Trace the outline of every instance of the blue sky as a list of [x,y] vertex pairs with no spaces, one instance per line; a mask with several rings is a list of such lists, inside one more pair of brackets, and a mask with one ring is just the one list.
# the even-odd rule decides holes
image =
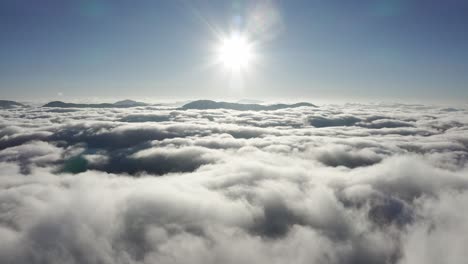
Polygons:
[[[200,1],[177,0],[139,1],[117,0],[50,1],[2,0],[0,6],[0,98],[21,100],[94,97],[107,98],[248,98],[285,100],[324,99],[353,100],[357,99],[415,101],[463,101],[468,99],[468,2],[461,0],[365,0],[353,1],[321,0],[293,1]],[[234,27],[244,31],[256,6],[267,7],[265,20],[273,11],[275,18],[251,39],[256,42],[255,54],[259,57],[240,78],[242,82],[233,82],[221,66],[212,63],[219,33],[228,34]]]

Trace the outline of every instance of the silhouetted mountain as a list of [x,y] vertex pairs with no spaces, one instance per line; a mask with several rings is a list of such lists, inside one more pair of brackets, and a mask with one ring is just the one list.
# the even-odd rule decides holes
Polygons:
[[45,107],[50,107],[71,108],[125,108],[129,107],[146,106],[147,104],[130,100],[122,100],[124,101],[119,101],[115,103],[111,103],[89,104],[85,104],[67,103],[60,101],[52,101],[42,106]]
[[242,111],[249,110],[257,111],[264,110],[275,110],[287,108],[293,108],[305,106],[310,107],[316,107],[315,105],[308,103],[304,102],[293,104],[275,104],[271,105],[249,104],[244,104],[224,102],[217,102],[209,100],[197,100],[182,106],[182,109],[225,109],[238,110]]
[[129,107],[144,106],[148,105],[148,104],[141,102],[139,102],[131,100],[124,100],[114,103],[115,106]]
[[22,104],[14,101],[6,100],[0,100],[0,108],[11,108],[20,107],[24,107],[26,106]]

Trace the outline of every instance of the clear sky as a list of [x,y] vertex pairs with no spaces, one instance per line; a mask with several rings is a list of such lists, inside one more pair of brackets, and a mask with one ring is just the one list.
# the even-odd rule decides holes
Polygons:
[[[229,97],[288,100],[327,98],[346,100],[351,99],[458,101],[468,100],[468,0],[310,0],[270,1],[214,0],[208,1],[190,0],[107,0],[41,0],[0,0],[0,98],[21,100],[94,97],[149,98],[218,98]],[[223,65],[215,62],[216,50],[223,38],[233,31],[243,32],[254,45],[255,60],[244,71],[233,78]]]

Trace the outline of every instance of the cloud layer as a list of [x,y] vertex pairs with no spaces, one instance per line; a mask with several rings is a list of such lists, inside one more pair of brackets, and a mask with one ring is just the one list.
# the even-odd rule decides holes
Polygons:
[[468,239],[468,176],[468,110],[418,105],[367,105],[347,104],[266,111],[202,110],[184,110],[151,106],[122,109],[82,109],[20,108],[0,110],[0,263],[338,263],[417,263],[463,263],[468,256],[464,247]]

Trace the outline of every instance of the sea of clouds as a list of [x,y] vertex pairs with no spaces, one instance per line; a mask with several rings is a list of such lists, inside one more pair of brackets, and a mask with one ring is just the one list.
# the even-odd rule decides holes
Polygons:
[[466,263],[468,256],[468,112],[464,109],[417,105],[389,104],[343,104],[269,111],[187,110],[158,106],[106,109],[70,109],[31,107],[0,110],[0,263],[224,263],[347,263],[351,264],[384,263],[415,264]]

